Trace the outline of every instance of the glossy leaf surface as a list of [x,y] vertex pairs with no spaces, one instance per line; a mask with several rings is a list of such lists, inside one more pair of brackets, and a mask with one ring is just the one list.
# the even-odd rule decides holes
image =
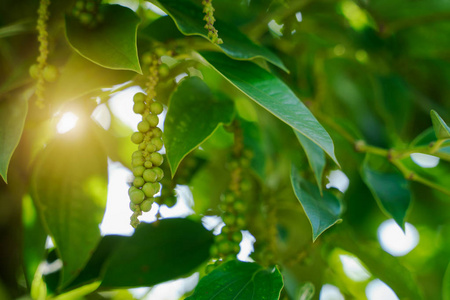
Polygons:
[[78,19],[71,15],[66,15],[66,32],[67,38],[71,46],[80,54],[86,58],[99,65],[110,69],[129,70],[141,73],[136,44],[137,36],[137,27],[140,21],[139,17],[129,8],[119,5],[102,5],[101,10],[104,20],[95,28],[91,29],[84,26],[79,23]]
[[24,97],[20,97],[16,99],[9,99],[0,101],[0,175],[6,183],[7,181],[7,174],[10,160],[21,138],[27,113],[28,107],[27,99]]
[[322,195],[322,178],[324,169],[326,164],[325,155],[322,149],[310,140],[303,135],[296,131],[295,133],[306,154],[308,161],[313,172],[320,192]]
[[101,287],[106,288],[149,286],[185,275],[193,270],[209,258],[209,249],[213,242],[213,235],[199,223],[186,219],[167,219],[151,223],[141,223],[135,233],[118,247],[111,256],[103,272],[104,276]]
[[249,62],[239,62],[231,59],[220,53],[206,52],[202,52],[201,54],[212,66],[215,69],[240,90],[271,113],[298,131],[320,147],[337,163],[337,160],[334,153],[334,145],[332,139],[326,131],[307,108],[296,96],[284,82],[270,73],[253,63]]
[[432,110],[431,113],[431,117],[433,125],[434,130],[437,138],[440,139],[449,139],[450,137],[450,129],[448,125],[446,123],[439,115],[436,111]]
[[291,176],[291,181],[296,196],[300,202],[312,226],[313,240],[314,242],[320,234],[335,224],[341,221],[340,216],[342,209],[340,202],[334,195],[327,191],[324,191],[322,197],[318,187],[303,179],[299,174],[298,170],[292,165]]
[[283,286],[283,279],[277,267],[266,269],[255,263],[249,263],[233,260],[222,265],[200,280],[192,296],[188,297],[187,300],[227,300],[231,299],[240,300],[278,300]]
[[[374,158],[371,155],[367,156],[362,168],[363,178],[373,195],[381,209],[396,221],[399,226],[404,230],[405,219],[406,213],[411,202],[411,193],[409,188],[409,184],[402,174],[395,169],[388,167],[386,163],[382,161],[380,168],[375,168],[373,163],[370,161]],[[377,158],[376,164],[379,160]]]
[[167,152],[167,157],[173,177],[177,169],[179,164],[184,157],[210,137],[221,124],[226,124],[231,122],[234,112],[233,104],[229,99],[214,95],[209,89],[207,85],[198,77],[191,77],[182,81],[177,89],[173,94],[170,100],[169,109],[165,120],[164,129],[164,142]]
[[[282,61],[275,55],[267,49],[261,46],[257,45],[244,34],[240,32],[238,28],[231,24],[217,19],[213,26],[218,30],[219,38],[223,39],[223,44],[218,45],[226,55],[239,60],[246,60],[260,57],[276,65],[286,71],[287,70]],[[174,20],[177,26],[182,33],[186,35],[197,35],[208,38],[208,31],[204,27],[206,23],[203,19],[204,15],[202,11],[202,7],[190,0],[158,0],[162,6]]]
[[63,135],[59,135],[46,147],[38,158],[34,171],[32,182],[32,195],[47,231],[52,237],[64,266],[60,284],[62,287],[77,276],[88,260],[100,240],[99,224],[102,220],[106,203],[107,183],[107,158],[100,145],[93,135],[86,131],[75,132],[71,131]]

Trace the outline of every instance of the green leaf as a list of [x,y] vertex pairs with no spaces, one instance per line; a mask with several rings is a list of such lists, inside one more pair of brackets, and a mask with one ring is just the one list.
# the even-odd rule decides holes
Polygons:
[[283,286],[283,278],[277,267],[266,269],[255,263],[249,263],[233,260],[223,264],[206,276],[202,278],[195,289],[194,294],[185,300],[227,300],[231,299],[238,300],[278,300]]
[[442,296],[443,300],[450,300],[450,262],[445,273],[443,280]]
[[213,95],[206,84],[199,77],[191,77],[182,81],[170,99],[169,108],[165,119],[164,130],[164,144],[166,148],[167,156],[172,174],[174,176],[181,160],[189,153],[200,145],[213,134],[220,124],[226,124],[231,122],[234,112],[233,103],[226,98]]
[[[32,178],[32,197],[43,220],[43,224],[47,231],[51,235],[64,266],[60,283],[60,287],[65,285],[77,276],[88,260],[100,240],[99,224],[102,220],[106,203],[107,185],[107,158],[95,136],[90,131],[88,127],[82,130],[81,125],[63,135],[59,135],[49,143],[37,159]],[[86,118],[85,123],[90,121]]]
[[107,235],[102,238],[97,247],[95,251],[92,255],[85,267],[80,273],[64,290],[67,291],[87,284],[96,281],[101,280],[102,276],[101,272],[104,268],[106,263],[110,258],[112,254],[116,251],[121,244],[129,241],[130,237],[126,236],[114,235]]
[[107,288],[117,288],[128,287],[149,286],[185,275],[192,271],[209,258],[209,249],[213,242],[213,235],[199,223],[186,219],[166,219],[152,223],[142,223],[128,240],[120,245],[117,250],[112,254],[104,271],[104,278],[100,287]]
[[82,96],[99,89],[123,83],[131,79],[135,74],[135,72],[119,70],[108,70],[82,57],[76,53],[73,53],[65,65],[58,80],[55,84],[55,87],[49,91],[54,102],[65,102]]
[[71,46],[82,56],[103,67],[111,69],[129,70],[142,73],[139,62],[136,44],[137,42],[137,29],[140,19],[131,9],[120,5],[101,5],[100,12],[104,17],[104,21],[99,24],[96,28],[90,29],[80,24],[77,18],[69,14],[65,16],[66,28],[66,36]]
[[335,224],[341,221],[340,216],[342,212],[342,207],[340,202],[334,195],[327,191],[324,191],[322,197],[318,188],[318,187],[303,179],[299,174],[298,170],[292,165],[291,176],[291,182],[296,196],[300,202],[305,212],[312,227],[313,241],[317,239],[320,234]]
[[28,108],[26,97],[20,96],[21,97],[8,99],[0,100],[0,175],[7,183],[7,174],[10,160],[21,138],[24,126]]
[[405,220],[406,213],[411,202],[411,194],[408,182],[400,172],[390,166],[388,162],[377,157],[367,155],[362,168],[362,176],[364,181],[369,188],[381,209],[389,216],[393,218],[400,227],[404,230]]
[[220,53],[208,52],[199,53],[223,76],[244,93],[260,105],[284,122],[294,128],[321,148],[338,164],[334,151],[333,141],[327,132],[306,107],[296,96],[285,83],[264,69],[251,62],[242,62],[233,60]]
[[431,117],[434,130],[437,138],[440,139],[449,139],[450,137],[450,129],[443,119],[442,119],[436,111],[432,110],[431,111]]
[[45,246],[47,235],[40,219],[37,211],[30,196],[27,195],[22,198],[22,213],[23,235],[23,250],[24,274],[27,281],[28,287],[30,287],[39,264],[44,260],[46,250]]
[[321,196],[322,194],[322,182],[323,172],[326,164],[325,155],[322,149],[314,143],[309,139],[304,136],[297,131],[294,131],[300,143],[305,151],[307,157],[312,170],[316,179]]
[[[247,60],[257,58],[263,58],[284,70],[288,71],[281,60],[274,54],[264,47],[257,45],[244,34],[240,32],[238,28],[231,24],[217,19],[213,26],[218,30],[219,38],[223,39],[223,44],[218,45],[226,55],[235,59],[242,60]],[[167,11],[168,15],[172,17],[180,31],[186,35],[196,35],[201,36],[209,40],[208,35],[208,30],[203,27],[207,24],[203,19],[204,18],[203,7],[196,5],[192,0],[159,0],[160,5]]]

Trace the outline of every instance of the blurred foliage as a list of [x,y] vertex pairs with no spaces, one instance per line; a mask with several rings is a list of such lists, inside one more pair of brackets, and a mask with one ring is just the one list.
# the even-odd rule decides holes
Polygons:
[[[44,108],[36,105],[37,80],[28,72],[40,53],[37,35],[38,1],[0,1],[0,299],[134,299],[126,288],[150,286],[200,272],[200,282],[181,299],[209,299],[211,293],[226,299],[308,299],[318,299],[325,283],[338,287],[344,298],[367,299],[366,285],[378,277],[402,299],[450,299],[450,38],[450,3],[446,0],[238,0],[214,0],[216,27],[223,44],[213,45],[204,24],[201,0],[102,0],[51,1],[45,35],[49,52],[46,64],[56,66],[55,80],[44,83]],[[165,105],[167,130],[163,136],[166,143],[162,197],[175,201],[173,189],[178,185],[188,186],[193,197],[191,217],[163,219],[140,226],[132,236],[100,235],[99,228],[107,200],[108,158],[129,168],[134,148],[129,138],[132,131],[113,111],[112,96],[125,95],[129,87],[146,87],[149,53],[163,54],[156,99]],[[231,259],[210,272],[219,241],[200,223],[207,215],[242,221],[255,239],[252,264]],[[392,217],[402,229],[408,221],[419,231],[419,244],[405,256],[393,256],[382,249],[377,236],[378,225]],[[75,16],[74,9],[93,3],[100,5],[95,23]],[[79,119],[76,128],[62,134],[55,130],[65,112],[75,113]],[[226,196],[235,186],[237,168],[240,197],[231,204],[236,212],[245,208],[241,215],[227,215]],[[92,121],[94,110],[104,103],[111,118],[111,125],[103,127]],[[348,190],[329,187],[332,171],[340,169],[349,180]],[[355,280],[346,269],[345,259],[353,259],[365,274]],[[433,155],[427,166],[416,154]],[[163,16],[153,10],[155,6],[168,14]],[[46,247],[46,239],[51,239],[54,245]],[[127,194],[118,196],[128,204]]]

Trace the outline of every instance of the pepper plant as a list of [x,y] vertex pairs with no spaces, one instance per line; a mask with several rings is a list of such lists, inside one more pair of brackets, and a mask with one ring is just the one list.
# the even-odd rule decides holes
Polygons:
[[[450,51],[450,3],[445,0],[250,0],[246,1],[208,0],[114,0],[23,1],[1,0],[0,9],[0,299],[132,299],[129,288],[148,287],[197,273],[199,280],[181,299],[327,299],[324,291],[332,285],[344,298],[371,299],[369,286],[378,278],[400,299],[450,299]],[[113,195],[126,204],[131,226],[136,228],[132,236],[101,235],[99,228],[105,212],[108,189],[108,166],[115,161],[128,169],[128,193]],[[406,255],[393,254],[381,243],[383,236],[376,229],[389,218],[406,234],[415,228],[420,242]],[[179,192],[181,187],[190,192],[192,214],[186,217],[168,218],[160,212],[186,200]],[[140,117],[132,129],[111,107],[113,97],[120,97],[119,108]],[[77,125],[70,131],[56,130],[68,112],[78,117]],[[238,255],[251,236],[253,249],[248,257]],[[102,124],[95,116],[100,106],[111,120]],[[360,272],[355,278],[347,267],[350,259]],[[141,220],[147,213],[155,216],[154,223]],[[219,221],[214,228],[206,226],[213,217]]]

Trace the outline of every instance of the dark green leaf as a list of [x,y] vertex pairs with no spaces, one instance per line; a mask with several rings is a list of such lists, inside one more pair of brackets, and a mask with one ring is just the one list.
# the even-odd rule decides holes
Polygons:
[[106,262],[110,259],[111,255],[116,251],[121,244],[129,241],[130,237],[125,236],[113,235],[105,235],[101,240],[97,248],[89,260],[85,267],[69,286],[66,287],[65,290],[70,290],[89,283],[93,282],[97,280],[101,280],[102,276],[101,271],[105,266]]
[[309,139],[304,136],[297,131],[295,131],[297,137],[305,152],[312,170],[313,170],[314,175],[317,182],[320,193],[322,194],[322,177],[326,162],[325,157],[323,150]]
[[[243,60],[253,59],[259,57],[263,58],[284,70],[287,71],[282,61],[275,55],[265,48],[257,45],[253,42],[235,26],[217,19],[213,26],[218,30],[219,39],[220,37],[224,43],[219,45],[223,52],[234,59]],[[204,27],[207,23],[203,20],[204,14],[202,11],[202,7],[197,5],[190,0],[158,0],[161,5],[173,19],[181,32],[186,35],[198,35],[208,39],[208,31]]]
[[185,299],[188,300],[227,300],[231,299],[238,300],[278,300],[283,286],[283,279],[277,267],[266,269],[255,263],[248,263],[235,260],[223,264],[209,274],[205,277],[201,279],[196,288],[193,295]]
[[103,67],[112,69],[129,70],[142,73],[139,62],[136,44],[137,36],[137,27],[140,21],[139,17],[129,8],[119,5],[101,5],[101,11],[105,19],[96,28],[90,29],[80,24],[77,18],[71,15],[66,15],[66,36],[71,46],[79,53],[86,58]]
[[174,22],[170,16],[164,16],[157,19],[148,25],[138,32],[138,37],[154,39],[161,42],[165,42],[169,40],[180,39],[184,37],[180,32],[174,23]]
[[213,235],[199,223],[186,219],[167,219],[151,223],[142,223],[137,229],[135,233],[112,254],[104,271],[104,278],[100,287],[107,288],[119,288],[128,287],[149,286],[185,275],[192,271],[209,258],[209,249],[213,242]]
[[327,191],[324,191],[322,197],[318,188],[318,187],[303,179],[299,174],[298,170],[292,165],[291,176],[291,181],[296,196],[300,202],[312,226],[313,240],[314,242],[320,234],[335,224],[341,221],[340,216],[342,209],[340,202],[334,195]]
[[0,101],[0,175],[7,183],[7,174],[10,160],[21,138],[27,113],[28,107],[27,99],[23,96],[21,96],[15,99],[6,99]]
[[432,110],[431,111],[431,117],[434,130],[437,138],[440,139],[449,139],[450,137],[450,129],[443,119],[442,119],[436,111]]
[[164,142],[171,171],[174,177],[179,164],[184,157],[200,145],[213,134],[220,124],[226,124],[231,122],[234,112],[233,103],[226,98],[214,96],[205,83],[199,77],[191,77],[182,81],[177,89],[172,95],[164,126]]
[[363,165],[362,171],[363,179],[369,188],[381,209],[389,216],[393,218],[400,227],[404,230],[405,220],[406,213],[411,202],[411,193],[409,188],[409,184],[402,174],[395,169],[389,166],[389,162],[379,159],[375,162],[375,157],[367,155]]
[[252,152],[251,165],[252,169],[262,178],[266,177],[265,176],[265,169],[266,165],[264,149],[263,150],[261,132],[257,122],[250,122],[240,118],[239,122],[243,132],[244,142],[244,147]]
[[[64,266],[60,284],[62,287],[75,278],[87,262],[100,240],[99,224],[102,220],[106,203],[107,183],[107,158],[95,136],[90,132],[89,128],[84,128],[80,126],[63,135],[59,135],[49,143],[37,159],[32,180],[32,195],[47,231],[51,235]],[[88,119],[83,121],[88,123]]]
[[277,117],[298,131],[321,148],[338,164],[334,151],[333,141],[327,132],[306,107],[296,96],[283,81],[273,75],[255,64],[250,62],[241,62],[233,60],[220,53],[208,52],[202,52],[201,54],[215,69],[240,90]]

